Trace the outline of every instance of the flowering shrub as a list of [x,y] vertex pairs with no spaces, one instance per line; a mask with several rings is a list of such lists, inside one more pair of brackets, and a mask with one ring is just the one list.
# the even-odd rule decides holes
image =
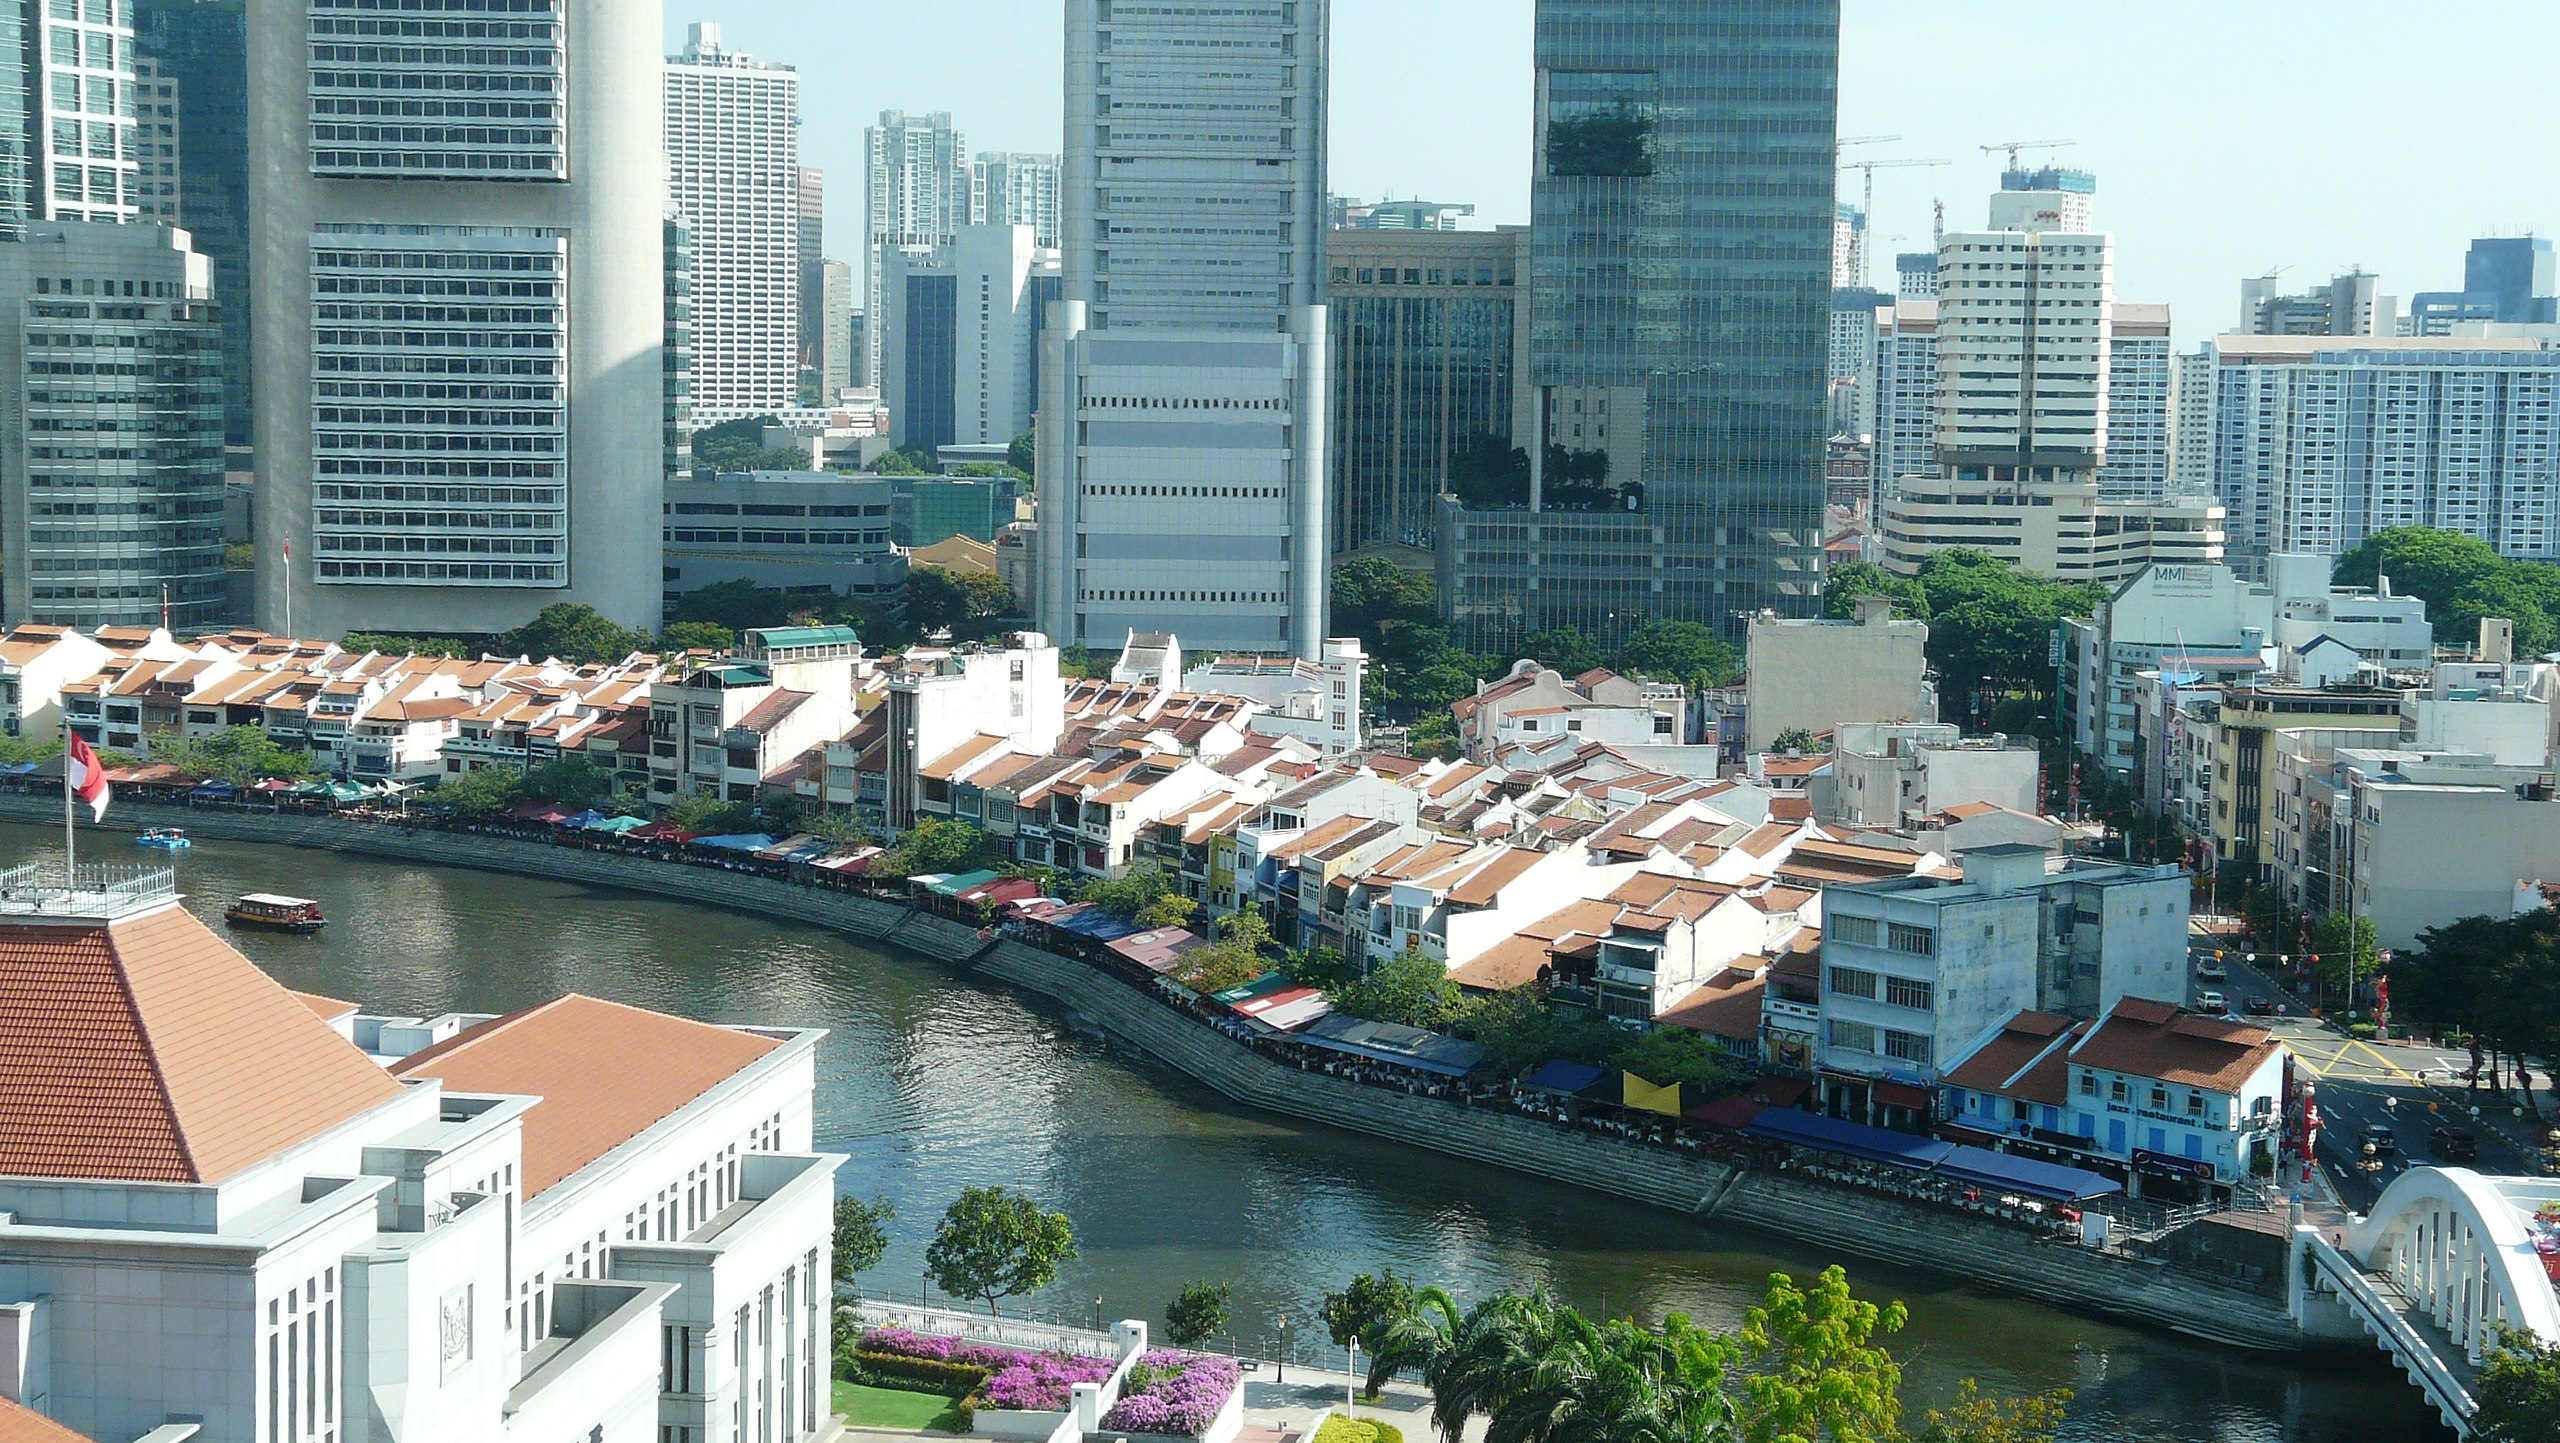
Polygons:
[[1123,1396],[1102,1420],[1104,1429],[1142,1433],[1196,1437],[1207,1428],[1236,1389],[1241,1375],[1233,1359],[1156,1349],[1143,1355],[1130,1373]]
[[1115,1366],[1108,1360],[1077,1355],[1031,1353],[944,1336],[919,1334],[903,1328],[885,1327],[864,1331],[857,1341],[857,1351],[982,1371],[986,1378],[979,1405],[1000,1410],[1051,1411],[1067,1407],[1074,1383],[1105,1381]]

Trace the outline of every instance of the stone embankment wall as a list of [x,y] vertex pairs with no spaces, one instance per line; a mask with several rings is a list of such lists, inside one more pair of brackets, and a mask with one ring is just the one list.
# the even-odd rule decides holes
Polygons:
[[[833,928],[871,943],[894,946],[1052,1000],[1086,1024],[1242,1104],[1766,1233],[1801,1247],[1913,1267],[2039,1300],[2243,1347],[2290,1351],[2306,1344],[2278,1297],[2122,1255],[2032,1239],[2015,1229],[1885,1198],[1532,1120],[1500,1109],[1469,1108],[1299,1069],[1254,1051],[1179,1014],[1120,978],[1016,941],[989,943],[970,927],[871,899],[760,876],[568,846],[285,814],[133,806],[118,802],[133,828],[177,819],[197,836],[306,847],[615,888]],[[50,797],[0,796],[0,818],[46,823],[60,816]]]

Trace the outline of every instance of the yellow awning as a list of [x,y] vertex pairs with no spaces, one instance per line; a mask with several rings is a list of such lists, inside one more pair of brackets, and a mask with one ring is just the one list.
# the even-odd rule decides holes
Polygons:
[[1632,1072],[1622,1070],[1623,1104],[1629,1108],[1652,1111],[1675,1117],[1681,1114],[1680,1088],[1678,1083],[1660,1086],[1651,1083]]

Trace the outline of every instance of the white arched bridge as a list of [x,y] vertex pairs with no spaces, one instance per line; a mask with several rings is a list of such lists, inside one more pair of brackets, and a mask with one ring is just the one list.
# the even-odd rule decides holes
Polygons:
[[2382,1193],[2370,1215],[2348,1224],[2342,1247],[2319,1228],[2298,1227],[2289,1272],[2292,1313],[2308,1331],[2346,1334],[2358,1328],[2389,1353],[2451,1427],[2467,1436],[2480,1364],[2502,1328],[2560,1344],[2560,1298],[2537,1238],[2560,1238],[2560,1179],[2487,1176],[2464,1168],[2419,1167],[2402,1174]]

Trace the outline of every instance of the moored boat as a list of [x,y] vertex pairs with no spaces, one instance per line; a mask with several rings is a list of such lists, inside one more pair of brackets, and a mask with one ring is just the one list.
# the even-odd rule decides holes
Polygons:
[[234,926],[306,934],[317,932],[326,922],[319,903],[313,900],[274,894],[244,894],[227,908],[225,914],[227,922]]
[[171,827],[154,827],[145,830],[135,837],[136,845],[173,851],[191,847],[192,843],[182,829]]

